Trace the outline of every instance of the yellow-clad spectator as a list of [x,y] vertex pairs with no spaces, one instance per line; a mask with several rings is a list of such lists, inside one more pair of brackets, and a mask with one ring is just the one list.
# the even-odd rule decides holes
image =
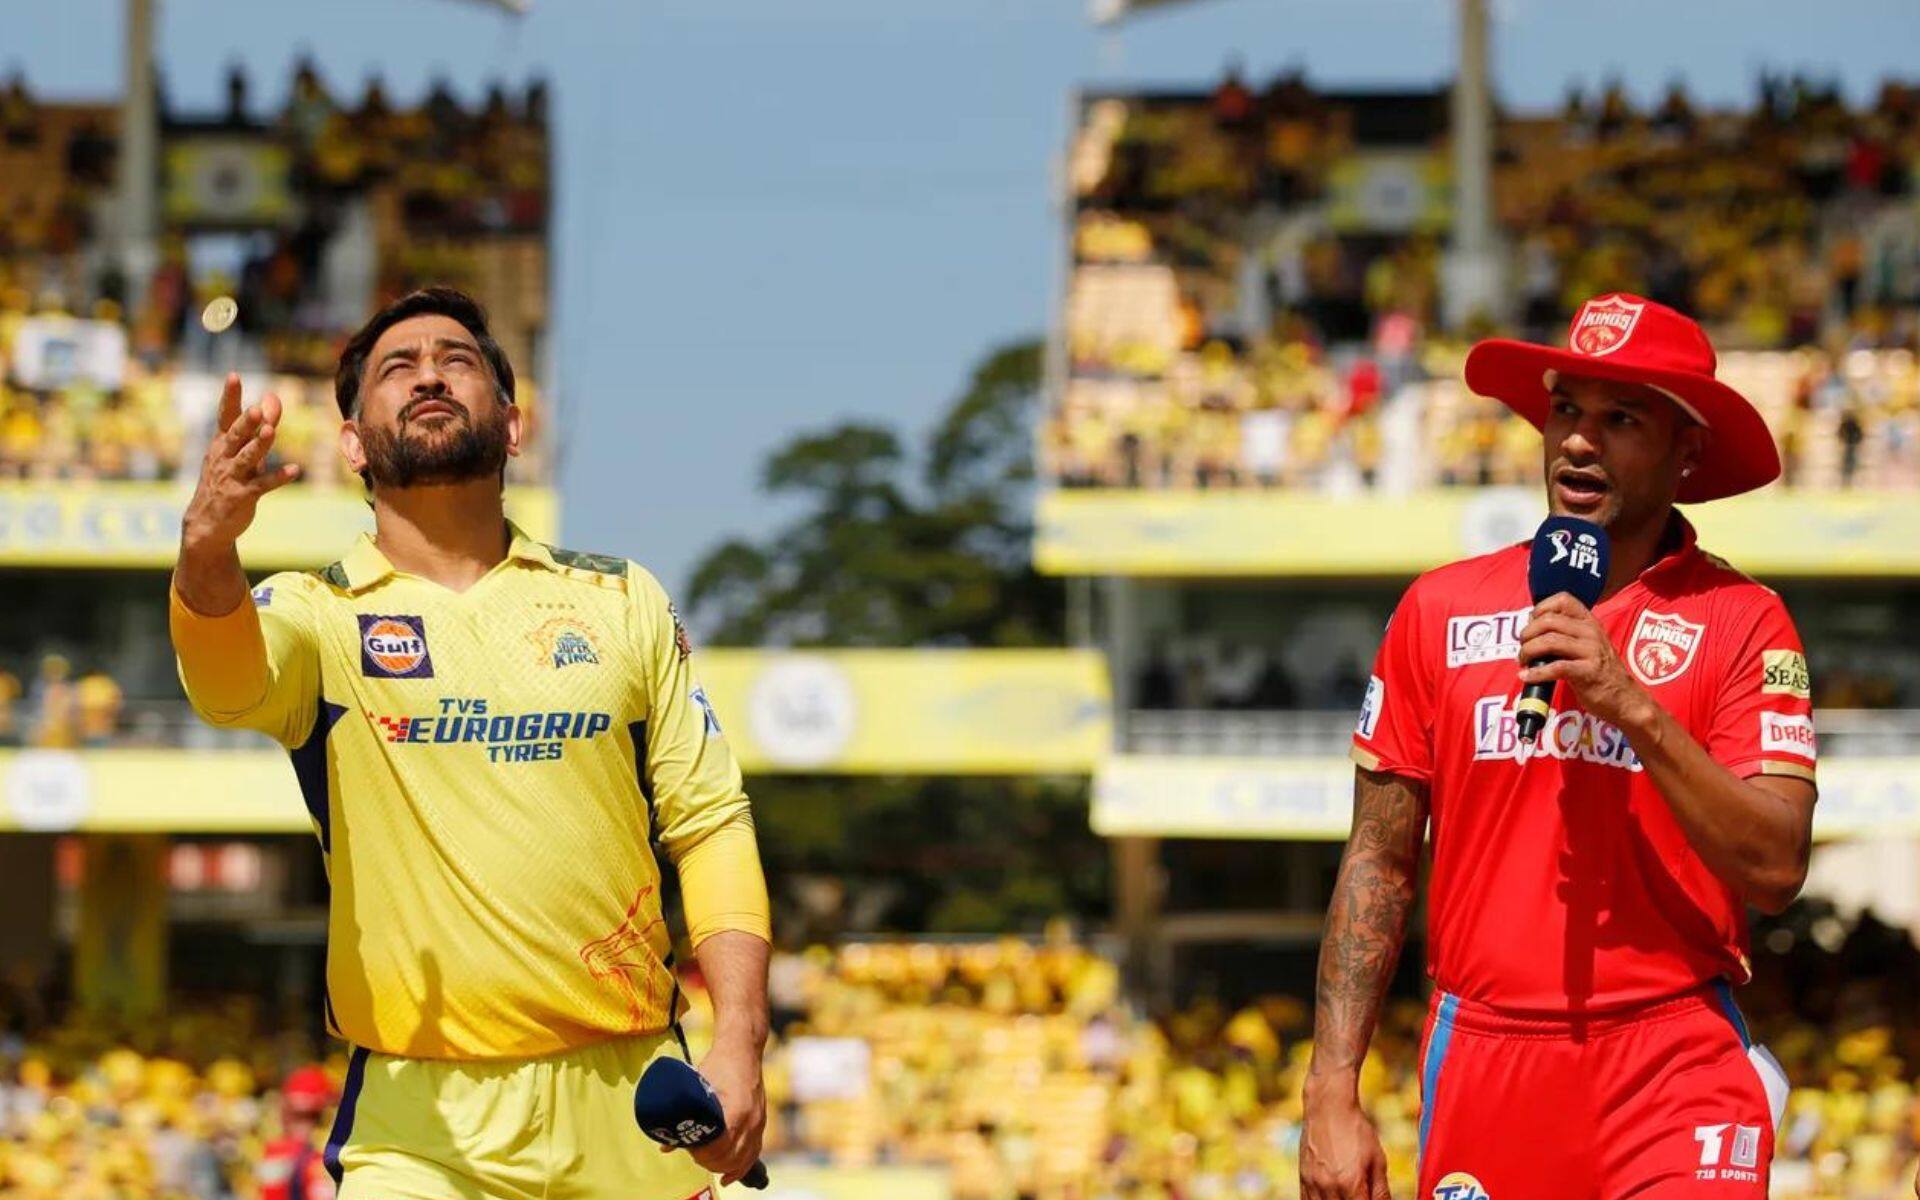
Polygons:
[[0,746],[13,746],[19,744],[20,737],[21,717],[18,710],[23,691],[19,677],[0,666]]
[[75,699],[79,736],[83,745],[96,747],[108,744],[116,732],[123,701],[122,689],[112,677],[103,672],[95,671],[81,677],[75,685]]
[[77,699],[71,677],[71,665],[64,656],[49,653],[42,658],[28,698],[31,745],[43,748],[71,748],[76,744],[78,731]]

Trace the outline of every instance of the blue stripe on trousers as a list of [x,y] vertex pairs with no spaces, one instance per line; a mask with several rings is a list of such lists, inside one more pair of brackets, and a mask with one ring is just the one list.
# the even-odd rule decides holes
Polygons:
[[324,1166],[337,1187],[342,1184],[343,1170],[340,1161],[341,1152],[351,1133],[357,1104],[363,1085],[368,1052],[364,1047],[355,1047],[351,1056],[336,1117],[323,1153]]
[[1445,993],[1436,1015],[1426,1054],[1421,1085],[1422,1104],[1419,1131],[1419,1153],[1424,1157],[1436,1107],[1437,1084],[1453,1031],[1453,1019],[1459,1005],[1459,997]]

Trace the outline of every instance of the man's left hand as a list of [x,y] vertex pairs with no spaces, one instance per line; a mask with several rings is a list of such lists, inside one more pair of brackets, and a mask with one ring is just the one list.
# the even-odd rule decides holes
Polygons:
[[[1520,674],[1523,684],[1563,680],[1571,686],[1585,711],[1624,730],[1644,715],[1652,700],[1644,688],[1632,677],[1612,645],[1605,630],[1584,604],[1567,593],[1559,593],[1534,606],[1531,622],[1521,631]],[[1524,665],[1545,658],[1556,660],[1532,666]]]
[[756,1047],[743,1040],[736,1043],[718,1040],[698,1066],[718,1097],[725,1115],[726,1131],[709,1144],[690,1151],[695,1161],[708,1171],[720,1176],[723,1184],[738,1182],[760,1157],[766,1119],[761,1057]]

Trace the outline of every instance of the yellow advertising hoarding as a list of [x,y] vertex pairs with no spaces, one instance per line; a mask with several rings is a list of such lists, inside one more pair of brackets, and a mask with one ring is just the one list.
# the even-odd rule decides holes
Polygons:
[[[1488,488],[1342,497],[1277,491],[1171,492],[1057,490],[1041,496],[1036,519],[1035,565],[1052,575],[1178,576],[1405,576],[1528,538],[1545,514],[1544,494],[1538,488]],[[1685,509],[1707,548],[1755,576],[1867,577],[1920,576],[1920,492],[1793,492],[1777,489]]]
[[700,652],[695,661],[729,739],[748,772],[983,774],[1087,774],[1111,749],[1111,696],[1105,659],[1096,652],[1073,650],[863,650],[792,652],[717,649]]
[[[793,772],[937,774],[1088,774],[1111,748],[1110,697],[1105,662],[1096,653],[1079,651],[850,651],[805,653],[711,650],[694,659],[727,736],[749,775]],[[129,749],[0,751],[0,831],[276,833],[308,831],[310,824],[287,755],[269,745],[241,750]]]
[[[1091,822],[1095,831],[1105,836],[1341,841],[1350,829],[1354,766],[1343,758],[1224,758],[1184,756],[1117,756],[1102,764],[1094,776]],[[1832,758],[1820,763],[1815,835],[1823,839],[1857,836],[1920,835],[1920,758]]]
[[[147,568],[170,567],[177,551],[181,517],[192,490],[191,484],[112,482],[60,484],[0,482],[0,566]],[[372,512],[356,489],[294,486],[262,499],[254,525],[241,541],[242,558],[251,572],[324,566],[341,555],[361,531],[372,528]],[[558,526],[558,496],[551,488],[513,487],[507,491],[507,514],[538,539],[552,541]]]

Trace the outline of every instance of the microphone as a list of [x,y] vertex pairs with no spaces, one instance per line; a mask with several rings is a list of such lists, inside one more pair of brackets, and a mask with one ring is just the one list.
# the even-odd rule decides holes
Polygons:
[[[1597,603],[1606,585],[1611,545],[1603,527],[1576,517],[1551,516],[1542,523],[1532,543],[1528,571],[1529,590],[1534,604],[1565,591],[1590,608]],[[1517,731],[1523,742],[1536,742],[1549,714],[1555,685],[1553,681],[1528,683],[1515,707]]]
[[[677,1058],[661,1057],[646,1068],[635,1090],[634,1115],[643,1133],[658,1144],[684,1149],[701,1147],[717,1139],[726,1130],[724,1111],[710,1084],[693,1066]],[[739,1181],[746,1187],[758,1190],[768,1187],[768,1173],[763,1163],[756,1162]]]

